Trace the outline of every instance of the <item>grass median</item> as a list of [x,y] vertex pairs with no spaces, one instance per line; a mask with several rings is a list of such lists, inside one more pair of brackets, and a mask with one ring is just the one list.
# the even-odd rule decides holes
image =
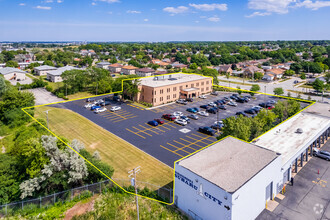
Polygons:
[[59,136],[67,138],[70,140],[76,139],[84,143],[86,149],[93,154],[96,150],[100,153],[102,161],[106,162],[113,167],[115,171],[113,177],[114,178],[128,179],[128,171],[138,166],[141,166],[141,173],[138,174],[138,180],[162,186],[172,181],[173,181],[173,169],[160,162],[154,158],[115,135],[106,130],[89,120],[70,110],[44,106],[36,108],[35,118],[42,118],[46,120],[45,110],[49,110],[49,122],[50,130]]

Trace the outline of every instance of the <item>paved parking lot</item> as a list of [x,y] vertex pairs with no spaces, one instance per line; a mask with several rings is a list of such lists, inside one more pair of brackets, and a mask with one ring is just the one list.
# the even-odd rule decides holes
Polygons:
[[[263,220],[267,219],[272,220],[323,220],[330,220],[330,168],[330,162],[317,157],[313,157],[301,170],[295,177],[293,186],[287,184],[285,198],[280,203],[276,209],[272,212],[265,210],[258,216],[257,220]],[[323,146],[322,150],[330,151],[330,141],[326,141],[328,142]]]
[[121,110],[114,112],[108,111],[97,114],[83,107],[86,103],[84,99],[60,104],[64,107],[70,109],[87,118],[102,127],[127,141],[135,146],[173,168],[175,161],[185,156],[209,145],[216,141],[215,137],[198,132],[199,126],[210,126],[219,120],[235,115],[236,112],[245,110],[260,103],[269,100],[278,98],[258,94],[249,103],[237,103],[237,107],[227,106],[227,110],[220,110],[218,114],[211,114],[207,117],[199,116],[199,120],[191,120],[191,123],[186,126],[182,126],[170,121],[165,120],[165,123],[156,127],[150,126],[147,122],[154,119],[159,118],[164,114],[170,114],[176,111],[180,111],[187,115],[192,114],[185,110],[190,107],[197,107],[222,98],[231,95],[230,93],[221,93],[221,95],[215,96],[210,95],[205,99],[196,99],[194,102],[183,105],[175,103],[157,108],[147,110],[131,104],[119,103],[111,101],[111,105],[106,107],[109,109],[113,106],[121,106]]

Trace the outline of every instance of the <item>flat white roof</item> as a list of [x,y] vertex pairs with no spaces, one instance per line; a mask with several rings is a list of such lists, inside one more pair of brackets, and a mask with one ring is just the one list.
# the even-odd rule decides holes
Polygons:
[[[330,118],[320,115],[301,112],[287,121],[279,125],[273,129],[263,135],[253,143],[257,145],[279,153],[282,155],[282,163],[283,165],[292,160],[295,159],[294,157],[297,153],[308,145],[318,135],[323,131],[330,126]],[[297,133],[297,129],[302,129],[302,133]]]
[[211,182],[230,193],[234,192],[251,179],[255,175],[263,169],[270,163],[280,155],[274,152],[249,143],[244,142],[232,137],[227,137],[221,141],[190,156],[178,162],[179,165],[185,168]]
[[169,78],[166,77],[165,79],[161,78],[157,77],[159,76],[145,78],[141,78],[141,85],[143,85],[151,87],[159,87],[177,84],[183,83],[200,80],[210,78],[204,76],[193,74],[185,74],[177,73],[179,74],[174,74],[168,75]]

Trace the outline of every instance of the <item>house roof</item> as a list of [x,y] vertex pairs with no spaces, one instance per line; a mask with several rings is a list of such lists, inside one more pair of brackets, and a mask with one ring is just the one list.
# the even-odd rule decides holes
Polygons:
[[229,71],[230,68],[231,70],[231,65],[221,65],[223,66],[219,66],[218,71],[221,72],[225,72]]
[[255,72],[265,72],[263,70],[255,66],[249,66],[245,68],[244,71],[249,71],[254,73]]
[[110,63],[108,62],[101,62],[97,63],[97,65],[110,65]]
[[116,63],[114,64],[108,65],[111,67],[120,68],[124,66],[121,64]]
[[61,76],[63,72],[70,70],[79,69],[71,66],[66,66],[64,67],[58,68],[57,70],[51,71],[47,73],[47,74],[55,76]]
[[10,74],[15,72],[16,73],[23,73],[23,74],[27,73],[19,69],[10,67],[6,67],[1,69],[0,70],[0,74],[5,75]]
[[284,70],[280,69],[271,69],[266,72],[269,72],[275,75],[282,75],[284,72]]
[[138,67],[127,65],[129,66],[123,66],[122,69],[133,70],[138,69]]
[[209,181],[230,193],[233,193],[252,178],[274,160],[279,156],[276,152],[242,141],[232,137],[228,137],[194,154],[179,161],[178,164],[196,174]]
[[41,65],[43,66],[35,67],[34,70],[42,71],[47,70],[56,70],[57,68],[56,67],[45,65]]
[[141,72],[145,72],[146,73],[151,72],[155,72],[155,70],[151,68],[141,68],[136,71]]

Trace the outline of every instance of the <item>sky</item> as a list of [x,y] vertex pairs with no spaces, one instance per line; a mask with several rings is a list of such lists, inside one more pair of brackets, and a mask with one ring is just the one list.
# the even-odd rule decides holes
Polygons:
[[268,40],[330,40],[330,1],[324,0],[0,0],[0,41],[142,41],[153,42],[176,41],[245,41]]

